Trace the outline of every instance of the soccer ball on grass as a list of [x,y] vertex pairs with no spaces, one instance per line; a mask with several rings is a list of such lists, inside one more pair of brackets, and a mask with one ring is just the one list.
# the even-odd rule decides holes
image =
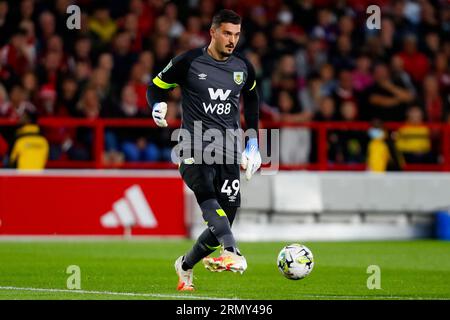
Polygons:
[[310,249],[305,246],[300,244],[295,243],[286,246],[282,249],[278,255],[277,262],[278,268],[283,275],[287,278],[293,280],[297,280],[302,279],[309,275],[312,270],[314,266],[314,262],[313,255]]

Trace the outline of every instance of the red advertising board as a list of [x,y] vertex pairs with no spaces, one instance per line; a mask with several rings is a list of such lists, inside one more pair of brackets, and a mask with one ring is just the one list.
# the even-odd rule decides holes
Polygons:
[[48,173],[50,172],[24,174],[0,172],[0,235],[120,235],[129,229],[133,235],[181,236],[187,235],[184,211],[184,191],[182,178],[175,174],[146,174],[142,173],[128,174],[101,174],[91,171],[80,174],[74,172]]

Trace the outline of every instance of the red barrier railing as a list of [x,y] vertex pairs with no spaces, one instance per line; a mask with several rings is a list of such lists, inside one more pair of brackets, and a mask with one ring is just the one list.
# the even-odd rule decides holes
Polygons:
[[[68,128],[85,127],[92,128],[94,135],[92,149],[93,161],[58,160],[48,161],[47,168],[109,168],[103,162],[105,128],[131,127],[136,128],[153,128],[157,127],[152,119],[99,119],[53,118],[39,118],[39,126],[44,127],[64,127]],[[316,138],[317,148],[316,163],[293,165],[279,165],[280,170],[309,170],[334,171],[338,170],[361,171],[366,170],[366,164],[344,164],[329,163],[328,156],[327,134],[329,130],[344,130],[367,131],[370,127],[369,122],[315,122],[301,123],[283,122],[261,121],[261,127],[269,129],[282,128],[310,128],[317,132]],[[450,171],[450,124],[423,124],[433,131],[438,132],[441,143],[439,162],[435,164],[406,164],[404,169],[408,171]],[[114,167],[116,168],[139,169],[169,169],[178,168],[175,164],[168,162],[126,162]],[[387,130],[396,130],[405,124],[391,122],[383,124]],[[0,119],[0,126],[18,126],[17,121],[6,119]],[[177,129],[180,125],[180,120],[168,121],[169,127]]]

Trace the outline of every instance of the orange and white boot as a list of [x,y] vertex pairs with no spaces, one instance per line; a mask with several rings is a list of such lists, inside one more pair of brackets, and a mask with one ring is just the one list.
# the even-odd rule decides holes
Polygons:
[[205,257],[202,261],[206,269],[207,269],[213,272],[219,272],[226,271],[239,272],[242,274],[247,268],[247,263],[245,257],[230,251],[224,250],[218,258],[210,257]]
[[183,270],[182,266],[183,260],[183,256],[180,256],[175,262],[174,266],[177,274],[179,278],[178,283],[177,290],[182,291],[194,291],[195,289],[193,283],[193,271],[192,269],[186,270],[188,271]]

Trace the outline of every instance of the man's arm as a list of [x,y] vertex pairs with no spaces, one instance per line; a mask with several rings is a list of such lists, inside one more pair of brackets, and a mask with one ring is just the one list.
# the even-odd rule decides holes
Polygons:
[[255,131],[251,133],[251,137],[258,138],[254,134],[258,132],[259,112],[259,96],[257,90],[253,88],[253,90],[243,92],[244,112],[245,121],[248,129],[252,129]]
[[251,63],[246,60],[248,74],[246,82],[242,90],[244,103],[244,115],[247,126],[247,129],[253,129],[248,132],[249,138],[245,150],[242,155],[241,160],[242,167],[246,170],[246,176],[247,180],[250,180],[252,176],[259,168],[262,162],[258,144],[258,133],[259,111],[259,98],[256,86],[255,72]]
[[[256,88],[256,77],[254,69],[252,64],[246,59],[244,59],[247,67],[247,78],[245,83],[242,89],[244,106],[244,115],[247,127],[247,129],[254,129],[257,135],[251,138],[257,138],[258,127],[259,117],[259,97],[258,92]],[[252,131],[251,135],[255,134]]]
[[171,90],[184,82],[187,73],[188,65],[188,59],[186,58],[187,54],[182,54],[172,59],[169,63],[157,76],[153,78],[146,91],[147,104],[152,108],[152,116],[156,124],[161,127],[167,127],[167,121],[164,119],[167,112],[167,107],[168,91]]

